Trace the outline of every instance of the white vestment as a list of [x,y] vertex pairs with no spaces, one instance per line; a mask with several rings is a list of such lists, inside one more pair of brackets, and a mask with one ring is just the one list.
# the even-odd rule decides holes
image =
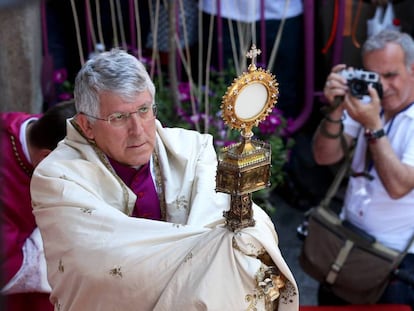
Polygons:
[[263,281],[263,272],[267,267],[256,257],[266,251],[286,280],[278,299],[279,310],[298,310],[299,301],[297,285],[291,272],[280,252],[274,226],[267,214],[254,204],[255,226],[232,232],[224,226],[223,211],[228,210],[230,205],[229,195],[215,192],[215,179],[217,160],[211,136],[183,129],[165,129],[157,122],[157,150],[166,204],[166,222],[130,217],[136,198],[135,194],[112,172],[105,157],[82,136],[68,120],[68,133],[65,139],[36,169],[32,178],[31,189],[34,212],[43,239],[48,268],[48,278],[52,288],[51,298],[56,310],[118,311],[141,310],[252,310],[265,310],[263,292],[257,281]]

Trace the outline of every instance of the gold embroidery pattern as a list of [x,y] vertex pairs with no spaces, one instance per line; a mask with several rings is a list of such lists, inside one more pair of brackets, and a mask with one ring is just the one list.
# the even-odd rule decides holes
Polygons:
[[177,198],[175,202],[176,208],[177,210],[181,210],[182,209],[187,210],[188,208],[188,200],[183,196],[181,196]]
[[280,302],[284,304],[294,303],[293,302],[293,297],[297,295],[297,292],[295,288],[291,282],[287,280],[284,288],[282,289],[280,298]]
[[249,248],[249,254],[255,255],[257,256],[262,252],[262,248],[258,249],[253,243],[250,242],[246,244]]
[[285,281],[284,277],[280,274],[276,274],[276,275],[273,274],[268,277],[266,277],[263,281],[259,282],[259,286],[262,288],[264,293],[269,301],[272,302],[279,298],[280,294],[280,290],[285,286]]
[[[248,256],[255,257],[259,257],[266,253],[265,247],[264,249],[262,246],[259,250],[253,243],[247,243],[247,245],[250,248],[249,253],[245,253],[247,252],[241,250],[234,236],[232,239],[232,247],[237,250],[243,253]],[[260,257],[259,259],[261,259]]]
[[239,247],[235,238],[234,236],[232,239],[232,247],[237,250],[240,251],[241,251],[240,247]]
[[64,267],[62,259],[60,259],[59,262],[58,267],[58,271],[61,273],[65,272],[64,271]]
[[82,130],[79,126],[73,118],[70,122],[79,133],[81,135],[87,140],[90,145],[94,150],[98,157],[109,171],[110,171],[117,180],[121,186],[123,192],[124,202],[124,213],[128,215],[130,215],[128,208],[129,194],[127,188],[127,187],[121,179],[115,172],[111,165],[110,164],[108,159],[104,153],[97,147],[95,141],[90,139],[86,137]]
[[121,267],[120,266],[116,266],[110,270],[109,273],[112,277],[113,276],[117,277],[122,278],[123,276],[121,269]]
[[193,253],[191,252],[189,253],[185,256],[184,261],[185,263],[192,259],[193,257]]
[[161,213],[161,219],[166,222],[166,203],[164,194],[165,192],[165,186],[163,181],[164,179],[162,174],[161,165],[158,156],[158,145],[157,145],[154,151],[153,156],[153,161],[155,172],[156,188],[160,205]]
[[95,210],[94,209],[87,207],[83,207],[82,209],[81,207],[81,212],[85,213],[86,214],[90,215],[93,213],[91,212]]
[[263,264],[259,270],[256,275],[257,289],[260,293],[262,293],[265,299],[266,310],[273,310],[277,306],[278,302],[285,304],[293,303],[292,297],[298,295],[294,287],[278,269],[276,266],[267,266]]
[[260,293],[255,292],[254,294],[249,294],[245,296],[245,299],[248,304],[249,302],[249,304],[246,310],[249,311],[257,311],[257,306],[258,300],[263,299],[263,295]]

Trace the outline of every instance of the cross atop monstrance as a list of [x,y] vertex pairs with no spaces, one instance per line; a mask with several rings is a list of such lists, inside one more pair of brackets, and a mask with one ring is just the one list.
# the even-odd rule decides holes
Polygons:
[[[249,70],[254,70],[256,69],[255,60],[261,53],[261,50],[256,48],[256,45],[254,44],[252,44],[251,50],[246,53],[246,57],[251,59],[251,64],[249,66]],[[251,67],[253,68],[250,68]]]
[[241,141],[221,149],[216,178],[216,191],[231,194],[230,210],[224,212],[227,226],[232,231],[255,225],[252,207],[252,193],[269,186],[270,182],[271,149],[269,144],[253,138],[252,128],[256,126],[268,116],[276,102],[278,93],[278,84],[274,76],[261,68],[256,68],[255,61],[262,51],[253,44],[246,56],[251,59],[248,71],[239,76],[227,90],[221,105],[223,119],[227,125],[241,132]]

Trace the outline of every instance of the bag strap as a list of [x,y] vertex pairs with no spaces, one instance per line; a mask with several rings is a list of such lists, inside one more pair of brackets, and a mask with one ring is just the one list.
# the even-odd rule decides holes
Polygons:
[[[333,197],[336,193],[343,179],[346,175],[349,170],[350,165],[353,155],[355,147],[355,142],[349,149],[345,149],[345,145],[346,144],[342,143],[343,149],[344,147],[345,157],[342,164],[337,173],[324,198],[321,202],[319,206],[326,209],[329,209],[330,203]],[[407,253],[414,242],[414,233],[413,233],[406,246],[396,261],[395,269],[399,265]]]
[[[336,193],[343,179],[348,171],[355,147],[356,143],[356,139],[354,139],[352,144],[353,145],[349,146],[343,133],[343,123],[341,133],[337,136],[340,140],[341,147],[344,154],[344,158],[343,162],[338,171],[324,198],[320,203],[319,206],[323,208],[329,208],[331,200]],[[344,99],[344,96],[336,96],[334,99],[333,105],[329,106],[325,106],[320,109],[325,116],[339,107]],[[359,127],[358,134],[361,129]],[[357,138],[360,135],[356,135]]]
[[329,271],[327,275],[326,274],[325,282],[329,284],[334,284],[338,276],[338,275],[347,259],[349,254],[354,246],[354,242],[348,239],[345,242],[343,246],[340,250],[334,262],[331,266]]
[[398,258],[395,263],[394,268],[397,268],[398,266],[402,261],[407,254],[411,246],[413,245],[414,241],[414,233],[413,233],[406,246],[403,251],[402,251],[398,257]]
[[[333,197],[336,193],[343,179],[346,175],[349,170],[350,165],[353,155],[355,147],[355,142],[349,149],[345,149],[345,145],[346,144],[342,143],[343,149],[344,147],[345,156],[344,160],[326,194],[325,198],[320,203],[319,207],[329,209],[330,203]],[[413,244],[414,242],[414,233],[413,233],[406,246],[403,251],[399,255],[394,263],[394,268],[397,268],[404,258]]]
[[[318,208],[330,209],[330,203],[333,197],[337,192],[340,185],[343,179],[346,175],[350,168],[350,164],[355,150],[356,140],[354,140],[353,144],[348,149],[345,139],[343,135],[340,136],[341,143],[343,150],[345,154],[343,162],[340,167],[337,173],[324,198],[320,203]],[[352,243],[350,244],[345,244],[335,263],[335,267],[330,272],[327,276],[326,280],[329,284],[333,284],[336,278],[337,273],[341,268],[354,244]],[[410,248],[414,242],[414,233],[413,233],[406,246],[396,259],[393,265],[393,269],[397,274],[399,273],[398,268],[399,265],[407,254]]]
[[339,169],[323,200],[321,201],[320,206],[324,208],[329,208],[331,200],[337,192],[340,185],[343,179],[346,175],[349,169],[351,161],[353,156],[355,143],[349,148],[346,147],[345,137],[341,136],[342,141],[341,142],[343,149],[345,153],[345,157],[342,164]]

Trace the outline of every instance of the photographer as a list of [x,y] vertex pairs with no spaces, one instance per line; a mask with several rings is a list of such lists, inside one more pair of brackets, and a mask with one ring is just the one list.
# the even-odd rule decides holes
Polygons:
[[[352,173],[345,196],[342,217],[374,237],[379,242],[398,251],[403,250],[414,231],[414,96],[414,41],[408,34],[386,30],[367,39],[362,49],[362,61],[366,70],[380,75],[377,83],[367,78],[369,73],[347,68],[343,64],[334,66],[326,81],[324,93],[330,104],[327,108],[325,116],[315,133],[313,143],[313,154],[317,163],[323,165],[338,163],[345,155],[347,149],[356,138],[356,144],[351,166]],[[414,309],[414,291],[410,284],[394,277],[378,303],[398,303],[409,304]],[[325,285],[321,285],[318,294],[319,304],[325,305],[342,304],[348,303],[334,296]],[[414,247],[412,245],[399,269],[414,276]]]

